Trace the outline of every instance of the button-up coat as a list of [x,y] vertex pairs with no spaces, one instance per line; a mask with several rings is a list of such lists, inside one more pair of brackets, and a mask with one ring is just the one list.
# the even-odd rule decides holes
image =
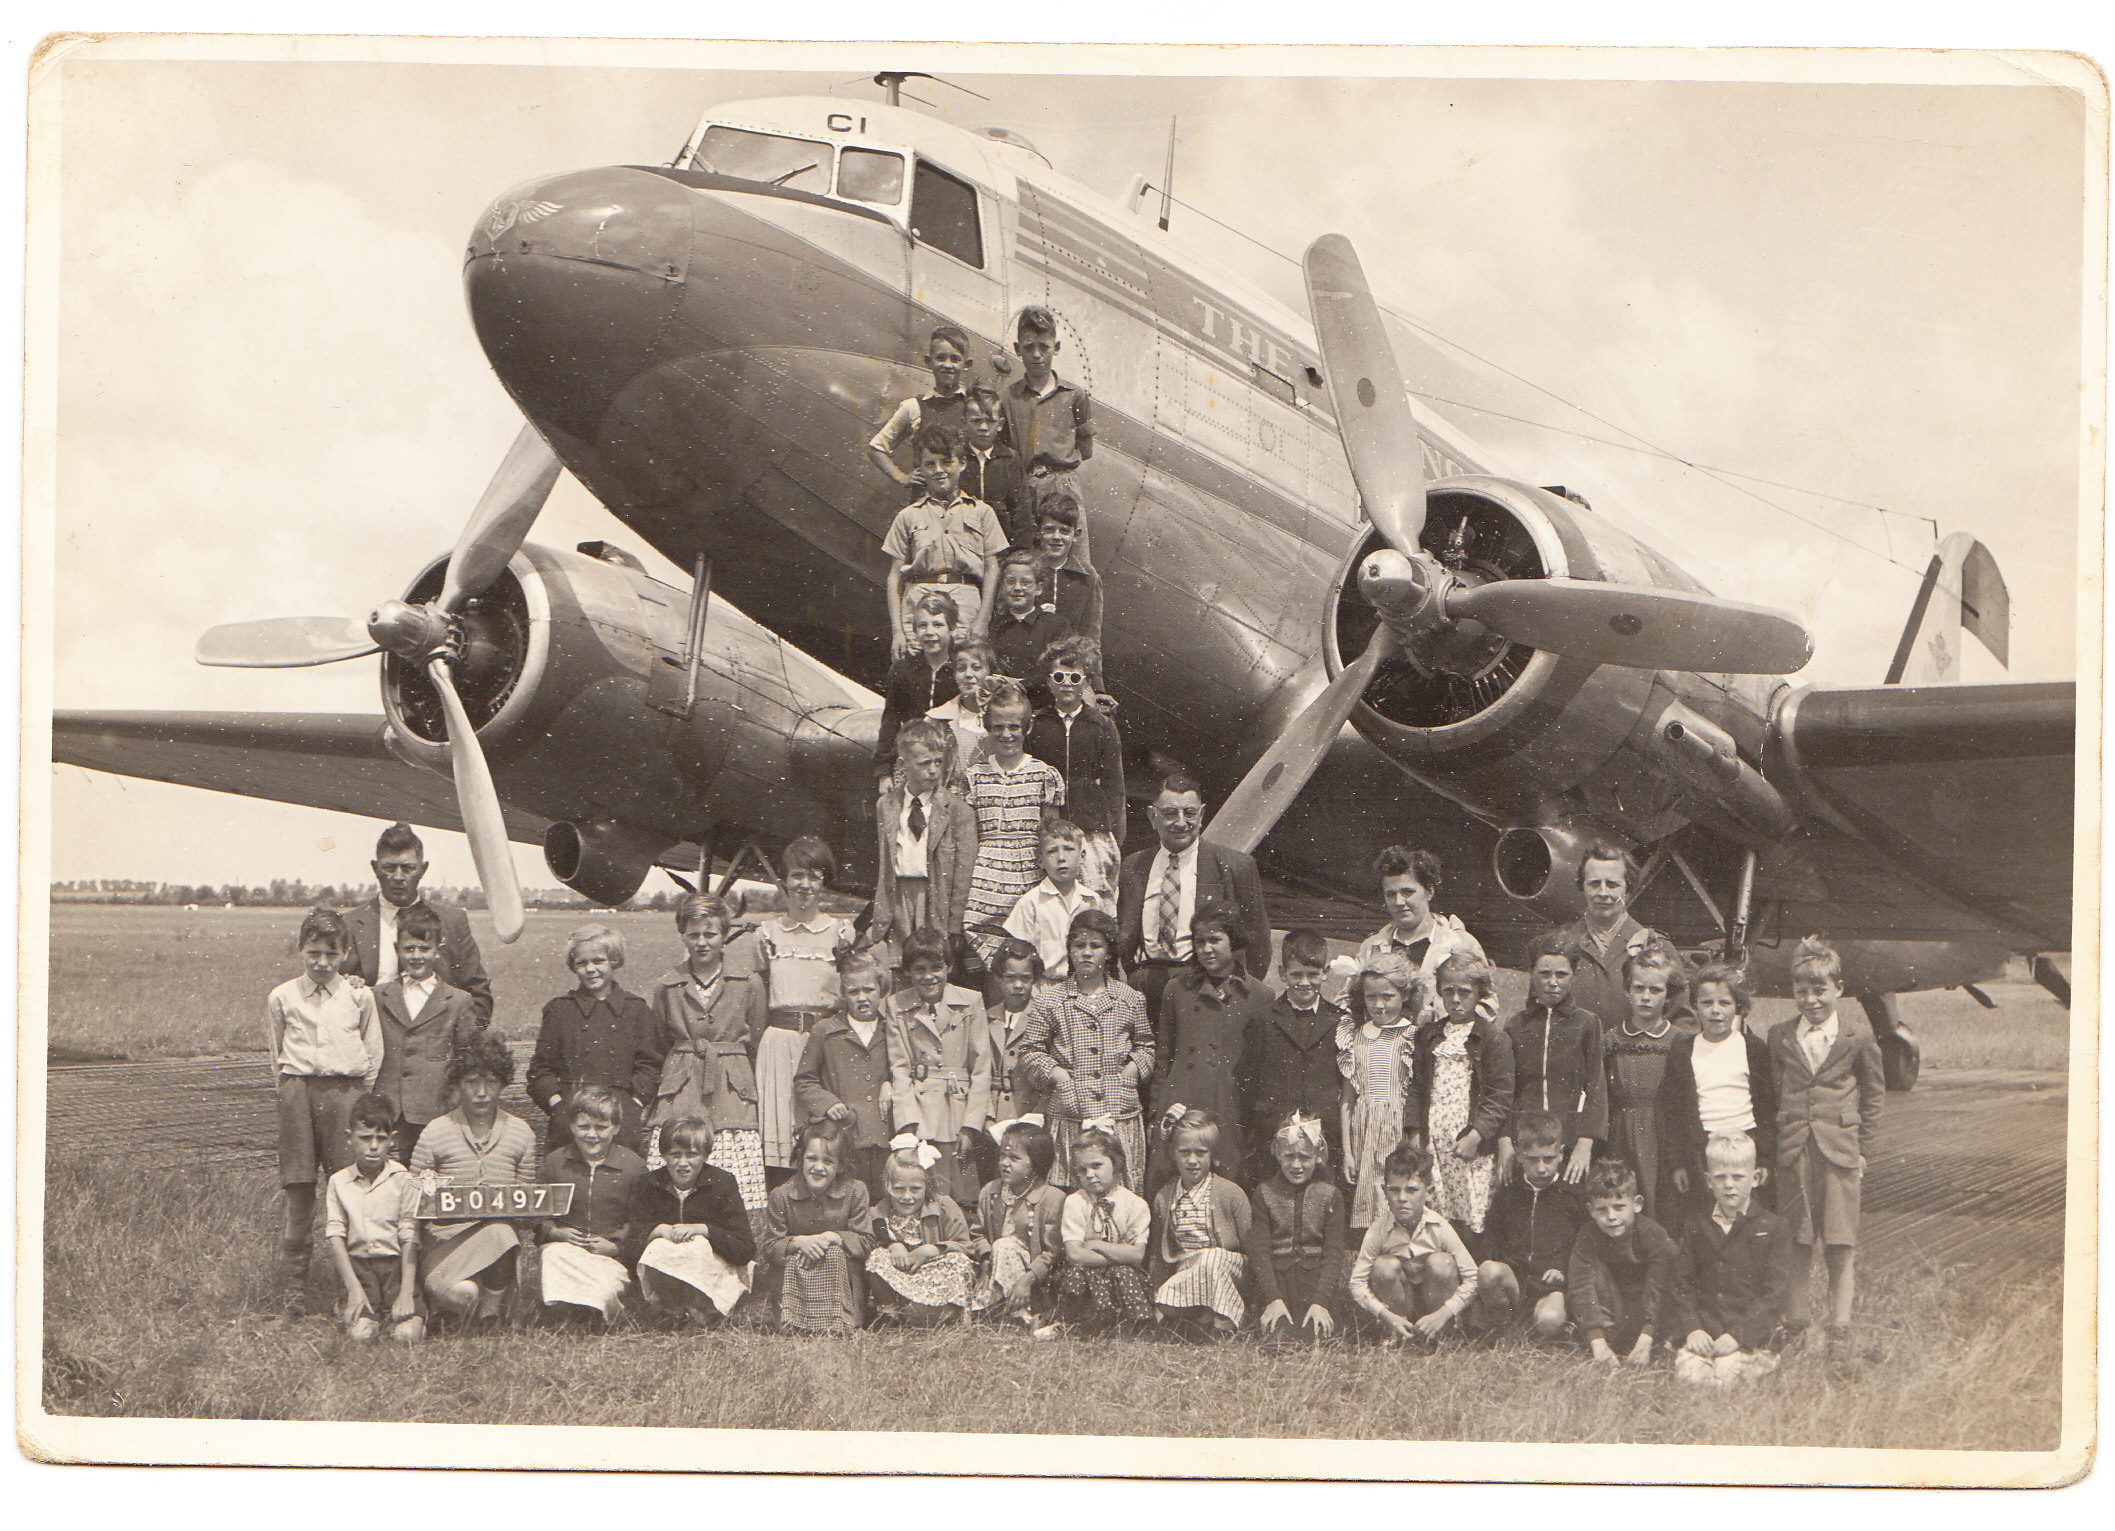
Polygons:
[[981,1131],[990,1120],[992,1060],[988,1048],[988,1029],[982,1000],[973,991],[948,984],[937,1004],[923,1006],[913,988],[892,995],[884,1006],[893,1116],[899,1131],[915,1125],[920,1138],[935,1142],[954,1141],[965,1128]]

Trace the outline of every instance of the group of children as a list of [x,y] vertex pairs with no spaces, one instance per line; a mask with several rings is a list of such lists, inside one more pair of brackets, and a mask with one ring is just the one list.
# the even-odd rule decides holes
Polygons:
[[[1321,995],[1329,949],[1312,930],[1284,937],[1277,995],[1242,973],[1240,921],[1211,899],[1192,916],[1190,965],[1165,988],[1157,1034],[1141,994],[1118,973],[1116,921],[1099,906],[1064,911],[1078,840],[1046,832],[1040,839],[1055,907],[1036,906],[1032,939],[1004,934],[989,952],[989,994],[949,981],[956,955],[942,931],[920,923],[899,942],[900,971],[820,902],[835,867],[820,841],[796,841],[785,856],[786,909],[739,936],[723,899],[691,894],[675,916],[685,958],[639,998],[619,985],[625,943],[605,925],[576,931],[566,949],[576,986],[546,1005],[526,1088],[550,1117],[544,1141],[498,1104],[515,1062],[434,974],[429,911],[408,908],[397,923],[398,978],[369,990],[339,972],[343,918],[313,910],[299,931],[304,971],[269,997],[290,1249],[306,1257],[310,1187],[327,1170],[324,1230],[350,1330],[414,1338],[434,1315],[465,1325],[542,1312],[609,1322],[630,1306],[712,1324],[746,1310],[791,1331],[986,1318],[1036,1331],[1166,1324],[1201,1336],[1258,1326],[1430,1342],[1449,1328],[1577,1336],[1599,1358],[1645,1363],[1664,1342],[1685,1378],[1723,1383],[1763,1371],[1808,1318],[1806,1271],[1816,1241],[1826,1251],[1832,1341],[1849,1322],[1860,1190],[1881,1101],[1879,1054],[1870,1030],[1839,1014],[1840,962],[1826,945],[1805,943],[1793,963],[1796,1016],[1759,1040],[1743,1027],[1751,999],[1733,969],[1688,970],[1663,940],[1640,944],[1622,965],[1632,1013],[1605,1031],[1570,1002],[1575,955],[1554,938],[1532,951],[1529,1004],[1502,1026],[1492,1019],[1490,967],[1458,950],[1427,980],[1395,949],[1365,955],[1341,1011]],[[572,1186],[562,1215],[420,1218],[419,1201],[441,1187]],[[1666,1017],[1683,998],[1699,1029],[1687,1034]]]
[[[932,928],[947,936],[957,977],[982,978],[1000,942],[1023,928],[1040,929],[1043,945],[1063,945],[1050,921],[1088,907],[1113,908],[1119,851],[1126,827],[1122,747],[1102,678],[1102,583],[1089,558],[1076,470],[1094,451],[1091,397],[1054,373],[1059,320],[1048,308],[1028,307],[1017,316],[1015,349],[1024,375],[1002,391],[970,383],[969,337],[952,326],[935,330],[927,347],[934,391],[903,402],[868,444],[869,460],[894,483],[921,493],[894,517],[884,543],[892,655],[876,752],[881,902],[872,929],[898,948],[915,929]],[[1072,846],[1065,875],[1046,878],[1052,832]],[[1035,910],[1013,918],[1028,894],[1046,889]],[[896,461],[907,442],[915,456],[908,470]]]

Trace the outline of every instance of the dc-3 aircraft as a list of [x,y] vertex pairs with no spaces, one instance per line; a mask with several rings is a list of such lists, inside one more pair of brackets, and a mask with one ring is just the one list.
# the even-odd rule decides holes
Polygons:
[[[881,76],[892,104],[786,97],[714,109],[673,163],[578,170],[511,189],[476,222],[465,256],[467,304],[488,360],[528,421],[447,557],[366,621],[296,617],[213,629],[198,644],[203,664],[292,668],[381,653],[382,715],[60,713],[54,757],[106,771],[466,831],[503,940],[524,920],[507,840],[540,841],[558,878],[602,903],[627,900],[653,869],[727,868],[809,831],[871,862],[876,684],[887,664],[881,540],[901,499],[867,464],[863,443],[893,405],[929,385],[918,358],[936,324],[957,324],[1003,373],[1016,310],[1045,303],[1062,316],[1061,371],[1092,389],[1100,435],[1079,482],[1106,591],[1106,673],[1141,787],[1157,754],[1183,761],[1221,805],[1207,835],[1254,851],[1280,890],[1369,901],[1372,856],[1390,841],[1429,845],[1450,867],[1444,903],[1480,931],[1576,917],[1581,851],[1608,840],[1642,859],[1639,917],[1683,940],[1744,954],[1759,985],[1782,992],[1791,944],[1812,930],[1836,939],[1900,1088],[1914,1081],[1919,1051],[1895,1014],[1896,992],[1976,984],[2022,952],[2063,999],[2071,923],[2074,685],[1956,685],[1964,631],[2007,658],[2009,598],[1989,551],[1963,534],[1933,557],[1882,684],[1792,687],[1812,643],[1794,618],[1719,597],[1564,491],[1500,476],[1471,440],[1411,402],[1353,248],[1325,235],[1305,255],[1310,324],[1157,229],[1141,195],[1117,205],[1068,179],[1007,129],[973,132],[892,103],[901,76]],[[608,544],[553,550],[525,541],[562,467],[695,583],[675,589]]]

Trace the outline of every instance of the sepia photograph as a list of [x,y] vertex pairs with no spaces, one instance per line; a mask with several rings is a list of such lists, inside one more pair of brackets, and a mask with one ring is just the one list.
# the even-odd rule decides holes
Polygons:
[[16,1318],[18,1441],[39,1461],[1144,1477],[2021,1486],[2072,1482],[2094,1453],[2107,86],[2080,55],[54,36],[30,67]]

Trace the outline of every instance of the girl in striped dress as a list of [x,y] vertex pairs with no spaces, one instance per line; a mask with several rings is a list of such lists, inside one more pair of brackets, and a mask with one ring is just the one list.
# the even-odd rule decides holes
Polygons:
[[1666,1184],[1674,1167],[1660,1146],[1658,1094],[1678,1034],[1667,1016],[1686,994],[1686,980],[1680,956],[1662,941],[1655,940],[1629,953],[1622,966],[1631,1014],[1604,1034],[1603,1051],[1609,1078],[1611,1155],[1628,1162],[1637,1174],[1647,1216],[1659,1222],[1670,1202]]
[[1190,1110],[1181,1117],[1169,1141],[1177,1175],[1155,1194],[1154,1301],[1165,1321],[1208,1313],[1214,1338],[1228,1337],[1238,1329],[1247,1311],[1238,1283],[1246,1271],[1245,1249],[1253,1222],[1248,1199],[1233,1183],[1212,1172],[1220,1131],[1220,1121],[1209,1111]]
[[1033,710],[1020,686],[1002,681],[993,688],[984,713],[990,757],[968,769],[968,800],[978,819],[978,852],[972,871],[964,925],[976,948],[980,964],[986,964],[1006,935],[1001,926],[1019,898],[1043,877],[1038,858],[1041,829],[1064,803],[1064,779],[1048,764],[1026,753],[1024,739]]
[[1381,1187],[1383,1164],[1403,1136],[1409,1092],[1413,1031],[1410,1017],[1420,1014],[1425,1004],[1424,982],[1399,951],[1385,948],[1368,956],[1348,991],[1349,1013],[1338,1029],[1339,1068],[1345,1079],[1343,1126],[1347,1176],[1353,1183],[1351,1228],[1362,1231],[1381,1219],[1385,1211]]

